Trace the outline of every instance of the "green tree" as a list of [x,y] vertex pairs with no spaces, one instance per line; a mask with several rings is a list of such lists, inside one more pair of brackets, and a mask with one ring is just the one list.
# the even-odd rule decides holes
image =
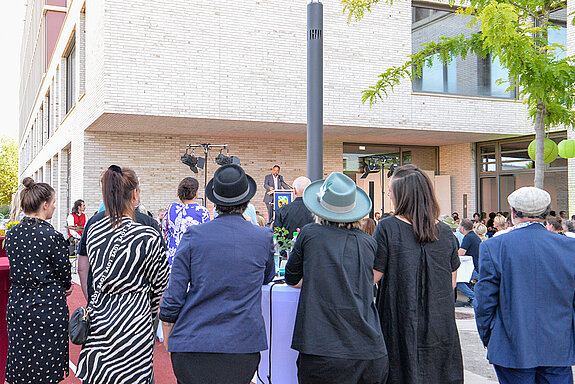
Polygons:
[[0,138],[0,205],[7,204],[11,202],[13,196],[16,192],[18,187],[18,174],[19,168],[18,147],[14,139],[5,136]]
[[[548,36],[550,28],[559,28],[549,22],[551,12],[567,7],[564,1],[542,0],[470,0],[468,8],[459,7],[457,12],[473,17],[467,27],[471,29],[479,25],[479,32],[455,37],[441,37],[436,41],[423,45],[420,51],[410,56],[403,65],[389,68],[380,75],[376,84],[363,92],[363,102],[369,101],[370,106],[380,100],[404,78],[414,79],[421,77],[423,66],[431,66],[434,56],[439,58],[443,64],[448,64],[459,56],[464,59],[469,53],[485,57],[488,53],[493,59],[497,58],[508,71],[512,82],[508,90],[518,89],[516,98],[526,104],[534,125],[536,137],[536,152],[534,185],[540,188],[544,187],[544,144],[545,132],[551,127],[562,126],[575,128],[575,113],[572,109],[575,101],[575,69],[573,57],[560,58],[557,52],[566,48],[558,44],[549,45]],[[359,20],[377,4],[380,0],[342,0],[343,8],[349,19]]]

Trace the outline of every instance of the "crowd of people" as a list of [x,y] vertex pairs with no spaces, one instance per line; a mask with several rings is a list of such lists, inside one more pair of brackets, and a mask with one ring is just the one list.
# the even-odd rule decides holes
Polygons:
[[[406,165],[393,170],[388,193],[395,211],[368,217],[373,207],[369,196],[346,175],[336,172],[314,183],[302,176],[293,182],[295,200],[276,211],[274,227],[286,228],[291,236],[297,235],[285,267],[285,283],[301,290],[291,345],[300,354],[296,362],[299,383],[363,383],[368,384],[463,383],[463,359],[455,318],[455,286],[470,299],[466,304],[475,308],[479,335],[501,383],[573,383],[570,366],[575,364],[575,326],[573,320],[575,285],[575,242],[567,236],[575,226],[560,216],[550,215],[551,200],[547,192],[533,187],[520,188],[508,197],[511,213],[475,214],[471,220],[456,214],[442,218],[430,178],[416,166]],[[153,383],[153,352],[158,317],[178,383],[250,384],[260,360],[260,352],[268,348],[261,303],[261,286],[276,278],[273,231],[264,226],[250,202],[257,190],[256,182],[238,165],[220,166],[206,187],[206,197],[215,204],[215,220],[196,200],[199,184],[193,177],[184,178],[176,188],[178,200],[157,214],[160,223],[141,211],[140,187],[134,170],[111,165],[102,176],[102,211],[85,221],[85,202],[78,200],[68,221],[71,237],[78,235],[78,272],[89,315],[89,332],[80,354],[76,376],[85,384],[130,383]],[[16,205],[25,213],[20,223],[6,233],[6,249],[10,263],[11,288],[7,315],[9,344],[6,378],[8,384],[60,382],[68,373],[68,308],[65,300],[73,288],[66,239],[48,223],[55,209],[55,191],[47,184],[25,179]],[[467,279],[457,274],[465,257],[474,264]],[[265,182],[265,189],[276,189],[284,182],[277,174]]]

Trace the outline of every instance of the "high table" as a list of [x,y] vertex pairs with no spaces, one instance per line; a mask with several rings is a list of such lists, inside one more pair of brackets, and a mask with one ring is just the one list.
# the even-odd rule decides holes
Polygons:
[[4,383],[5,377],[5,369],[7,357],[8,345],[7,325],[6,320],[7,305],[8,301],[10,284],[9,273],[9,263],[7,257],[0,257],[0,383]]
[[277,284],[271,283],[262,287],[262,313],[264,318],[266,329],[268,345],[269,349],[261,352],[261,361],[258,369],[258,373],[263,382],[268,384],[270,350],[271,350],[271,375],[273,384],[298,384],[297,373],[296,360],[298,356],[298,352],[290,348],[291,344],[297,309],[299,298],[300,290],[290,287],[285,284]]

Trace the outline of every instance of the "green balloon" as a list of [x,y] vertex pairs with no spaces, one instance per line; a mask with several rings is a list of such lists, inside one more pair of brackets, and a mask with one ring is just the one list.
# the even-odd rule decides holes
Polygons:
[[563,158],[571,158],[575,157],[575,140],[562,140],[558,145],[558,154]]
[[[545,138],[544,141],[544,164],[548,164],[552,162],[557,158],[558,154],[558,147],[556,143],[551,139]],[[528,150],[528,154],[531,159],[535,162],[535,157],[536,145],[534,139],[529,145]]]

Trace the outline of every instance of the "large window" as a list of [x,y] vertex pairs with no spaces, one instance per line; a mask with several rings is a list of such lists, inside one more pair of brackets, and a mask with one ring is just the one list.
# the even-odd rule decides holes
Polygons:
[[[528,155],[527,149],[534,136],[492,142],[478,143],[477,149],[478,153],[479,197],[479,206],[482,212],[509,211],[507,196],[512,192],[520,187],[533,185],[534,173],[534,163]],[[552,208],[558,211],[563,210],[567,211],[568,202],[567,183],[567,160],[558,156],[552,163],[545,165],[545,188],[552,196]],[[558,143],[566,138],[566,132],[550,134],[549,138]]]
[[[432,59],[432,65],[423,67],[421,78],[414,79],[412,87],[414,91],[447,93],[454,94],[511,98],[515,98],[515,90],[507,91],[511,84],[507,70],[503,68],[497,59],[489,57],[483,58],[473,55],[468,55],[464,61],[459,57],[447,64],[442,63],[436,54]],[[472,30],[466,27],[472,16],[458,15],[448,10],[441,10],[419,6],[412,6],[412,53],[419,52],[423,45],[433,41],[437,42],[441,36],[454,37],[479,32],[479,25]]]
[[66,60],[66,112],[67,114],[74,105],[76,101],[76,74],[77,70],[76,57],[76,52],[75,37],[73,37],[71,41],[70,46],[67,51]]

